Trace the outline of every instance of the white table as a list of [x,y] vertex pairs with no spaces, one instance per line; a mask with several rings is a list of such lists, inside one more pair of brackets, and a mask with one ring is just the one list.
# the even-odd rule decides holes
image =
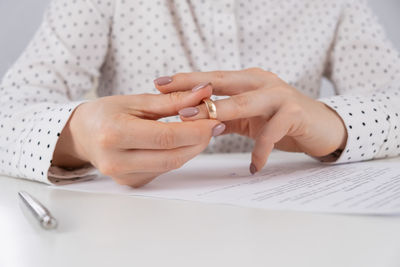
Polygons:
[[[180,201],[144,198],[103,194],[93,194],[59,190],[37,183],[0,176],[0,266],[41,266],[141,266],[253,266],[362,267],[400,267],[400,217],[381,217],[336,215],[281,211],[274,211]],[[33,221],[23,213],[17,197],[19,190],[26,190],[45,204],[59,221],[59,228],[55,231],[44,231]]]

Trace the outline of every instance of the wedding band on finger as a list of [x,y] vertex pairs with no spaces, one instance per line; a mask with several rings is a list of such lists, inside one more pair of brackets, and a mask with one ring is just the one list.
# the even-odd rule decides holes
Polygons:
[[210,119],[215,119],[215,120],[217,119],[217,115],[216,106],[212,100],[210,99],[203,99],[203,101],[205,104],[208,112],[209,118]]

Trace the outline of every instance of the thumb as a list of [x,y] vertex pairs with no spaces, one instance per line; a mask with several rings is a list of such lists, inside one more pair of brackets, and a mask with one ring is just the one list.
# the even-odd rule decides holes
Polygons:
[[132,97],[129,101],[129,106],[133,106],[134,109],[142,114],[142,117],[156,119],[163,117],[172,116],[177,115],[179,110],[187,107],[191,107],[199,105],[203,99],[211,97],[212,93],[212,87],[210,83],[202,84],[201,88],[195,88],[198,90],[191,91],[173,92],[166,94],[152,94],[132,95]]

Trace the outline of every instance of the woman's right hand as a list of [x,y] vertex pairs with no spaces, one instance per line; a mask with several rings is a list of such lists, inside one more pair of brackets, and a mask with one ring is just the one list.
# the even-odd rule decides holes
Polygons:
[[183,108],[198,105],[202,99],[210,97],[213,89],[208,85],[204,85],[202,89],[191,92],[179,92],[163,95],[144,94],[140,95],[112,96],[100,98],[94,101],[82,104],[76,108],[69,121],[60,135],[53,157],[53,165],[61,167],[79,167],[90,162],[104,174],[112,177],[117,183],[137,187],[141,186],[149,182],[161,174],[180,167],[185,163],[203,151],[207,146],[212,136],[219,135],[226,126],[215,120],[204,120],[168,123],[156,121],[160,118],[175,115]]

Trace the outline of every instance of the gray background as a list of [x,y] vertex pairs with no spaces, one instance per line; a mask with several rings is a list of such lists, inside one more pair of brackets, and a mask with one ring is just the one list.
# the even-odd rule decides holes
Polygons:
[[[14,62],[32,37],[35,31],[39,25],[43,15],[43,11],[50,0],[0,0],[0,77],[2,77],[6,71]],[[400,50],[400,0],[368,0],[386,28],[389,37]],[[325,81],[324,86],[323,95],[328,94],[329,86]]]

